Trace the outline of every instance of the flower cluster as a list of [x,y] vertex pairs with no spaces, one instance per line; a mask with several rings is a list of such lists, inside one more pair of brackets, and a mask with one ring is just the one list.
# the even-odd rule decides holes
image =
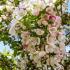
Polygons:
[[[25,1],[20,1],[18,6],[16,7],[9,2],[7,2],[11,4],[10,5],[5,6],[7,10],[7,12],[11,12],[12,14],[10,15],[11,21],[8,27],[9,29],[9,34],[12,36],[18,37],[16,36],[20,35],[22,39],[21,41],[22,43],[22,48],[24,49],[21,49],[25,52],[24,57],[24,63],[22,64],[25,64],[24,70],[33,70],[34,67],[37,70],[46,70],[50,67],[48,67],[49,65],[52,69],[52,67],[56,70],[62,70],[60,69],[64,70],[62,66],[59,64],[63,58],[65,54],[65,49],[64,51],[65,43],[65,37],[62,25],[61,23],[62,23],[61,17],[57,15],[57,13],[54,9],[54,7],[52,3],[49,2],[54,0],[50,1],[52,0],[49,1],[45,0],[23,0]],[[6,20],[8,18],[5,15],[1,15],[0,20],[1,23],[2,19]],[[30,68],[30,64],[32,64],[32,65]],[[49,4],[50,6],[47,5]],[[8,16],[7,13],[6,15]],[[28,67],[29,65],[29,69]]]
[[[21,34],[22,40],[23,50],[27,52],[27,51],[29,52],[30,60],[33,60],[34,63],[36,63],[38,68],[41,67],[42,67],[43,64],[45,65],[51,65],[54,69],[58,70],[56,69],[60,70],[64,68],[59,64],[64,56],[65,52],[64,48],[65,46],[65,38],[63,29],[61,24],[61,20],[60,16],[57,16],[55,10],[54,12],[53,7],[47,7],[45,10],[45,11],[44,15],[40,16],[40,18],[38,18],[40,13],[37,9],[38,12],[32,13],[33,14],[28,13],[28,15],[24,16],[26,17],[22,19],[21,22],[26,28],[24,29],[23,30]],[[42,64],[41,60],[45,61],[45,64],[43,62]]]

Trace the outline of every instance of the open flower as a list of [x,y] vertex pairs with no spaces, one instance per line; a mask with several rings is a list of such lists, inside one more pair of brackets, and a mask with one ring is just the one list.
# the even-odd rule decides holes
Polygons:
[[40,51],[39,54],[39,58],[40,58],[46,55],[46,52],[44,51]]
[[5,15],[1,15],[1,16],[5,21],[7,18],[7,16]]
[[45,20],[42,20],[42,24],[45,26],[49,25],[47,24],[49,23]]
[[27,31],[25,31],[21,33],[21,37],[23,38],[24,37],[29,37],[30,33]]
[[34,31],[35,31],[37,35],[43,35],[44,33],[45,32],[41,29],[34,29]]
[[58,33],[57,28],[58,27],[52,27],[50,24],[48,27],[49,33],[50,31],[51,36],[56,37],[57,35],[57,31]]
[[40,9],[36,8],[34,9],[33,9],[32,13],[34,16],[38,16],[40,11]]
[[38,20],[37,24],[40,26],[42,23],[42,19]]
[[58,29],[61,25],[61,18],[58,16],[56,16],[55,24]]
[[55,10],[54,12],[53,7],[49,6],[51,7],[46,8],[46,13],[52,16],[56,15]]
[[56,19],[56,16],[50,15],[48,15],[49,21],[50,19],[53,23]]
[[47,26],[48,24],[48,22],[43,18],[41,19],[37,22],[40,27],[41,23],[42,25]]
[[56,47],[53,43],[52,45],[46,45],[45,47],[46,53],[53,53]]
[[29,44],[32,44],[30,45],[34,46],[36,45],[40,43],[38,41],[37,38],[33,37],[32,37],[31,36]]

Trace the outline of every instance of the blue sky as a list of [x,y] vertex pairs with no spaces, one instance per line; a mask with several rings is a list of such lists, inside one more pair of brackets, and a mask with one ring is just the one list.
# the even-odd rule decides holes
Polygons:
[[66,52],[69,52],[70,50],[70,45],[66,46]]
[[12,48],[11,50],[10,48],[8,45],[4,45],[3,42],[0,42],[0,52],[3,52],[4,50],[7,51],[12,52]]
[[70,13],[70,0],[69,0],[68,5],[68,10],[67,8],[66,12]]
[[70,14],[70,0],[68,3],[68,11]]
[[[8,45],[4,45],[3,42],[0,42],[0,52],[3,52],[5,48],[6,50],[11,52],[12,51]],[[68,3],[68,10],[67,10],[70,14],[70,0]],[[68,47],[67,46],[66,51],[70,50],[70,47]]]

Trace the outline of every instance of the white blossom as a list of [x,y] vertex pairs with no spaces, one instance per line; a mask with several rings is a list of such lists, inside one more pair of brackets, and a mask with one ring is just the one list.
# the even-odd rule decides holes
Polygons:
[[41,29],[34,29],[34,31],[35,31],[37,35],[43,35],[44,33],[45,32]]
[[44,51],[40,51],[39,54],[39,58],[40,58],[46,55],[46,52]]

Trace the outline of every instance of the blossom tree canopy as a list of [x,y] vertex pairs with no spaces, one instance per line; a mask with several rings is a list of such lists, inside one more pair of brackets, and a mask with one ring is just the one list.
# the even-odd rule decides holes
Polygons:
[[[51,69],[56,70],[64,70],[63,64],[62,66],[60,63],[64,57],[65,55],[65,48],[64,48],[66,44],[66,37],[64,32],[63,25],[68,22],[70,17],[67,14],[67,17],[65,17],[66,15],[64,11],[65,9],[65,7],[63,7],[65,0],[2,0],[4,1],[0,1],[1,6],[0,7],[0,38],[1,41],[4,41],[5,44],[9,44],[9,45],[14,51],[14,56],[19,55],[19,54],[23,57],[24,63],[23,70],[47,70]],[[65,18],[68,18],[66,21]]]

